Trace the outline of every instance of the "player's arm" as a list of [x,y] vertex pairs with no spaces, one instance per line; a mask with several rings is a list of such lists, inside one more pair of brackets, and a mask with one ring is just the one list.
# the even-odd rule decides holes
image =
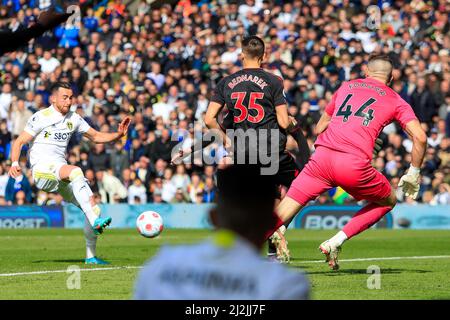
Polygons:
[[420,168],[422,165],[426,150],[427,144],[427,138],[426,134],[422,128],[419,121],[416,119],[408,122],[404,128],[407,133],[410,137],[413,142],[411,157],[412,158],[410,167],[405,175],[402,176],[399,182],[398,186],[402,189],[406,196],[410,196],[416,200],[420,186],[419,182]]
[[318,122],[315,129],[315,134],[318,135],[325,131],[327,128],[330,122],[332,117],[326,112],[324,112]]
[[284,89],[283,79],[279,77],[274,81],[270,87],[272,89],[273,103],[275,107],[276,114],[277,120],[279,127],[285,130],[290,131],[295,127],[297,123],[295,119],[289,115],[288,111],[288,107],[283,89]]
[[204,121],[206,126],[210,129],[214,129],[221,130],[220,126],[217,120],[219,113],[225,104],[224,83],[226,78],[222,78],[218,83],[213,93],[209,104],[206,113]]
[[220,133],[224,142],[224,145],[226,145],[227,139],[226,133],[222,131],[222,130],[217,120],[218,115],[220,111],[223,107],[223,104],[213,101],[211,101],[208,106],[205,117],[205,125],[211,130],[218,130]]
[[205,125],[210,129],[214,129],[221,130],[221,128],[217,120],[218,115],[223,106],[224,105],[217,102],[211,101],[208,106],[205,117]]
[[275,107],[277,120],[278,124],[281,128],[289,131],[295,127],[297,123],[295,119],[291,116],[289,116],[287,106],[286,104],[282,104]]
[[408,122],[405,128],[405,130],[412,140],[413,144],[411,155],[412,159],[411,161],[411,165],[419,169],[422,165],[426,150],[427,144],[427,137],[425,132],[422,128],[420,122],[417,120],[413,120]]
[[117,132],[109,133],[104,132],[100,132],[92,128],[89,128],[84,134],[88,139],[95,143],[107,143],[115,141],[121,138],[127,134],[128,128],[130,124],[131,120],[129,117],[125,117],[119,125],[118,130]]
[[25,131],[23,131],[16,139],[13,143],[12,145],[11,152],[11,159],[12,163],[9,171],[9,175],[13,178],[15,178],[21,174],[21,170],[20,166],[18,162],[20,157],[21,150],[23,145],[29,143],[34,137],[29,133]]
[[324,112],[318,122],[315,129],[315,134],[318,135],[324,132],[327,128],[329,124],[330,123],[334,112],[336,99],[338,92],[337,90],[333,95],[329,103],[328,104],[325,108]]
[[402,189],[405,195],[416,199],[420,186],[419,182],[420,168],[422,166],[427,144],[427,137],[412,109],[411,106],[402,100],[401,99],[399,104],[395,110],[394,119],[397,121],[410,137],[413,143],[411,155],[412,158],[410,167],[405,175],[401,176],[398,187]]
[[299,153],[296,158],[300,165],[300,169],[301,169],[305,166],[309,159],[311,154],[307,140],[303,133],[301,128],[300,126],[296,126],[291,132],[290,130],[290,135],[293,137],[296,142],[299,152]]

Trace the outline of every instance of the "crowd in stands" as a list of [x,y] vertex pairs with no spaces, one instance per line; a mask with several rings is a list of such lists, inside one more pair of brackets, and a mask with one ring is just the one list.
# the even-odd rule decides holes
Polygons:
[[[36,191],[30,171],[26,166],[26,147],[21,158],[24,175],[17,179],[8,178],[11,143],[23,129],[29,117],[38,110],[48,107],[51,87],[58,80],[71,82],[75,96],[73,110],[85,118],[91,126],[101,131],[115,131],[122,118],[132,115],[132,125],[126,138],[109,145],[92,145],[80,135],[73,136],[68,149],[68,162],[82,168],[98,201],[104,203],[206,203],[214,201],[216,193],[215,176],[216,165],[204,165],[201,161],[170,166],[172,148],[180,142],[189,145],[204,128],[202,120],[215,86],[221,78],[240,69],[239,44],[244,35],[255,34],[260,36],[266,41],[266,59],[263,67],[283,77],[289,113],[297,119],[307,138],[310,148],[314,151],[314,127],[334,91],[345,81],[364,76],[364,62],[371,53],[388,53],[395,65],[392,86],[413,108],[428,135],[428,146],[422,172],[420,195],[417,201],[407,199],[399,191],[398,202],[440,204],[450,204],[450,78],[449,57],[450,39],[448,18],[450,3],[446,0],[423,1],[319,0],[294,0],[196,1],[182,0],[171,5],[160,1],[150,4],[145,1],[135,1],[133,6],[125,6],[122,1],[82,1],[81,14],[16,51],[0,57],[0,204],[58,204],[63,201],[60,195]],[[382,150],[372,162],[396,187],[400,177],[409,166],[412,143],[397,124],[386,126],[380,137],[384,141]],[[52,1],[3,1],[0,7],[0,30],[14,31],[32,25],[40,11],[52,6]],[[352,202],[352,198],[338,189],[317,199],[319,203]],[[289,142],[288,147],[296,154],[296,145]],[[207,148],[204,153],[215,151]]]

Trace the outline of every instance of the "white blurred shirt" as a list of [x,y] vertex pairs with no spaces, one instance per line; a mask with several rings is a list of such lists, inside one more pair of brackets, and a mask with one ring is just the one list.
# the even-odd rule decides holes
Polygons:
[[162,102],[155,103],[153,106],[153,113],[155,117],[159,117],[160,115],[163,119],[165,123],[166,122],[169,120],[170,111],[171,113],[174,109],[175,111],[175,106],[161,101]]
[[3,197],[5,196],[6,188],[9,179],[9,175],[6,173],[0,176],[0,196]]
[[136,282],[134,298],[140,300],[266,300],[292,300],[309,298],[309,283],[304,274],[298,271],[291,270],[286,266],[266,260],[254,247],[245,240],[227,231],[219,231],[213,238],[196,245],[169,246],[163,247],[155,257],[147,263],[141,271]]
[[45,58],[40,58],[38,61],[38,65],[39,63],[41,67],[41,71],[45,73],[52,73],[60,64],[59,60],[54,57],[49,58],[51,59],[46,60]]
[[146,189],[144,185],[137,186],[133,184],[128,189],[128,204],[135,204],[135,197],[137,197],[140,199],[140,203],[143,204],[147,203],[147,196]]
[[0,96],[0,119],[5,119],[8,117],[8,113],[10,108],[10,106],[12,99],[12,94],[10,93],[1,93]]

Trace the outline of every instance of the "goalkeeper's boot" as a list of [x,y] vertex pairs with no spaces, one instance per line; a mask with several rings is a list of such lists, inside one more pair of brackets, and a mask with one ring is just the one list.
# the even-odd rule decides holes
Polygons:
[[326,257],[326,261],[332,270],[339,270],[339,266],[338,257],[341,250],[341,247],[334,244],[328,240],[324,241],[319,247],[319,249]]
[[85,264],[94,265],[109,265],[110,263],[106,261],[96,257],[91,257],[93,258],[86,258],[85,260]]
[[103,218],[97,218],[95,221],[93,226],[92,226],[94,234],[98,235],[102,234],[105,228],[111,224],[112,218],[110,217],[107,217]]
[[286,228],[285,226],[281,226],[278,230],[275,231],[273,235],[269,238],[275,246],[277,251],[277,260],[281,262],[282,263],[289,263],[290,261],[290,252],[288,248],[288,243],[284,235]]

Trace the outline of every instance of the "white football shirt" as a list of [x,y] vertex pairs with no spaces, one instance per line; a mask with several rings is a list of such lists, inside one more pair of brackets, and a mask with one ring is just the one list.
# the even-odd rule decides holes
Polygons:
[[30,142],[29,157],[30,164],[32,168],[37,162],[60,163],[67,163],[66,158],[66,152],[67,146],[72,135],[77,132],[84,133],[88,131],[90,127],[88,123],[80,116],[76,113],[70,111],[64,116],[52,106],[32,114],[24,129],[24,130],[35,138]]
[[141,271],[136,282],[134,298],[140,300],[262,300],[284,300],[309,299],[309,283],[304,274],[290,269],[286,266],[275,262],[271,262],[261,256],[254,247],[245,240],[230,233],[221,231],[213,238],[197,245],[169,246],[163,247],[155,257],[147,263]]

